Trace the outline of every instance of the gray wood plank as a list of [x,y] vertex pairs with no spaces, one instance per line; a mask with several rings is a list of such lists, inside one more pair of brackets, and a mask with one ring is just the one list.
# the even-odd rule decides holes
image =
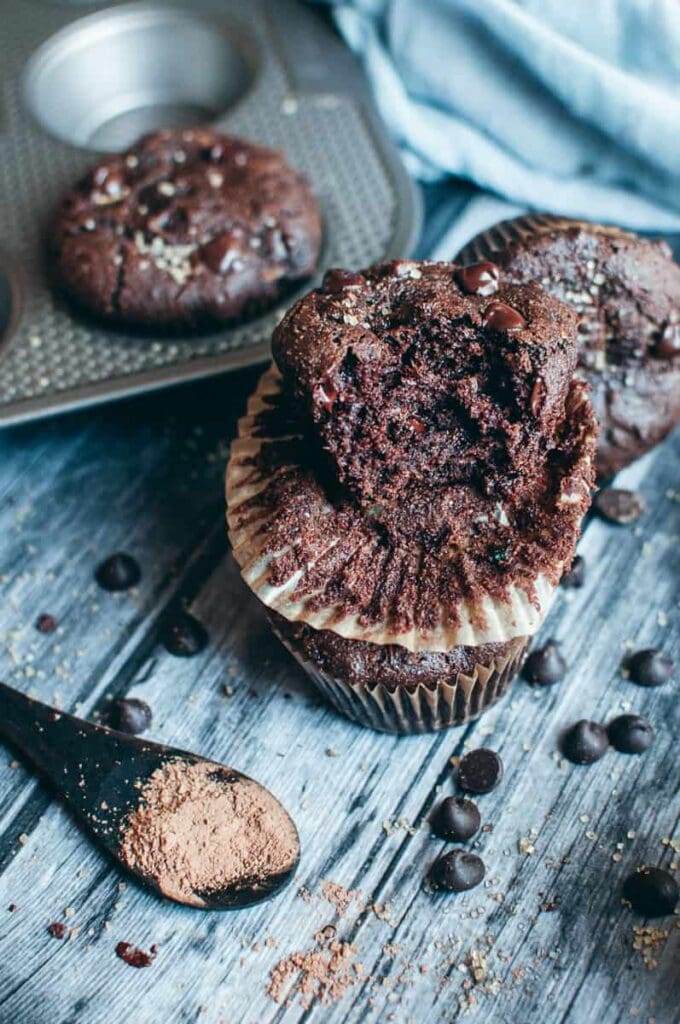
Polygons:
[[[301,830],[303,857],[297,882],[272,903],[234,915],[208,915],[167,904],[124,879],[20,769],[1,769],[2,825],[8,857],[0,883],[0,1024],[99,1024],[113,1020],[252,1024],[269,1021],[453,1021],[463,998],[467,1017],[502,1024],[533,1020],[604,1024],[653,1017],[661,1024],[675,1020],[673,985],[679,934],[675,927],[658,947],[658,969],[648,972],[631,946],[636,918],[619,905],[619,883],[640,861],[668,864],[679,856],[660,840],[677,836],[677,771],[672,732],[677,735],[677,690],[643,691],[621,678],[617,666],[625,644],[662,643],[679,657],[680,505],[665,492],[680,485],[680,436],[627,473],[649,500],[639,531],[591,522],[582,543],[590,568],[588,586],[571,597],[562,593],[542,633],[562,639],[571,670],[563,685],[538,694],[519,681],[509,699],[472,726],[436,736],[393,738],[357,728],[328,710],[270,633],[255,601],[245,593],[222,539],[221,457],[216,459],[250,378],[192,391],[191,405],[176,395],[112,411],[1,437],[0,490],[11,584],[0,610],[0,633],[25,626],[18,652],[32,655],[45,676],[17,677],[9,654],[1,666],[17,684],[50,698],[59,687],[64,705],[103,708],[108,693],[128,691],[149,701],[155,714],[151,735],[230,762],[271,787],[292,812]],[[502,786],[479,803],[493,829],[477,842],[489,867],[486,885],[464,897],[431,896],[421,888],[426,866],[442,847],[423,826],[440,793],[452,792],[448,758],[482,742],[501,750],[507,770]],[[314,933],[330,922],[356,947],[365,972],[334,1007],[276,1006],[265,992],[269,971],[284,954],[312,947]],[[555,763],[558,730],[578,717],[606,718],[629,706],[654,720],[659,735],[653,751],[639,759],[612,753],[588,770]],[[156,645],[160,617],[179,592],[210,631],[211,646],[193,661],[174,660]],[[146,574],[137,602],[89,592],[95,539],[100,556],[120,546],[141,555]],[[114,957],[114,946],[121,939],[160,950],[152,968],[135,972]],[[363,891],[341,918],[320,892],[324,879]],[[61,652],[30,629],[42,609],[64,618]],[[71,941],[54,941],[44,929],[68,907],[76,912],[65,921],[80,930]],[[472,950],[485,951],[487,976],[466,991],[470,976],[461,970]],[[74,659],[71,683],[55,673],[63,659]],[[363,906],[376,903],[390,907],[381,917]],[[166,427],[165,415],[177,405],[181,415]],[[520,840],[530,840],[536,852],[519,852]],[[29,503],[33,511],[17,520],[17,508]],[[557,910],[538,910],[560,897]]]

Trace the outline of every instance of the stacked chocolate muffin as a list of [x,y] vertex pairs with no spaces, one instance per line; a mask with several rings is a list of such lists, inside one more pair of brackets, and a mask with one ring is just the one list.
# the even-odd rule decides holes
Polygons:
[[585,384],[574,379],[578,350],[576,313],[533,285],[506,286],[494,267],[403,261],[375,266],[361,273],[328,272],[321,287],[294,305],[273,335],[274,366],[264,375],[241,423],[227,472],[229,526],[234,554],[247,583],[267,607],[276,632],[319,686],[343,712],[363,724],[389,731],[412,732],[445,727],[476,716],[502,695],[520,666],[530,638],[540,625],[563,568],[571,561],[593,482],[596,427]]

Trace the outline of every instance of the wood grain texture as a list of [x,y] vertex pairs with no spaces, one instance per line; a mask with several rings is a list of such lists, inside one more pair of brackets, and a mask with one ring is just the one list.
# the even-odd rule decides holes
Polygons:
[[[151,736],[228,762],[270,787],[292,813],[300,829],[303,855],[296,882],[269,904],[233,914],[206,914],[165,903],[124,877],[85,837],[8,749],[2,748],[0,771],[0,1024],[241,1024],[388,1021],[423,1024],[468,1019],[494,1024],[612,1024],[637,1020],[671,1024],[678,1020],[677,969],[680,933],[673,920],[664,920],[652,972],[632,948],[633,926],[646,924],[620,904],[620,882],[642,861],[667,866],[680,857],[665,840],[678,839],[677,686],[644,691],[620,676],[620,661],[627,648],[661,644],[680,661],[680,435],[674,438],[623,476],[645,494],[649,508],[636,528],[619,528],[592,520],[580,545],[588,563],[588,585],[573,594],[561,593],[540,636],[560,638],[570,669],[563,684],[540,693],[517,681],[510,697],[475,724],[439,735],[396,738],[360,729],[329,710],[269,631],[264,616],[239,579],[224,536],[221,478],[229,439],[254,378],[252,373],[0,435],[0,675],[18,687],[86,714],[103,713],[112,694],[141,696],[155,710]],[[483,743],[501,751],[506,775],[496,791],[478,800],[485,824],[493,827],[474,842],[488,866],[485,884],[465,896],[435,896],[422,889],[427,866],[443,847],[426,825],[439,796],[454,792],[449,759]],[[285,954],[314,947],[314,934],[328,923],[356,947],[363,971],[335,1005],[275,1004],[265,991],[269,972]],[[654,747],[642,758],[611,753],[589,769],[567,765],[557,753],[560,730],[578,718],[608,719],[628,708],[649,716],[658,731]],[[211,645],[193,660],[173,659],[157,642],[164,618],[176,603],[185,604],[209,629]],[[144,567],[138,593],[119,598],[102,592],[91,582],[96,561],[118,548],[132,552]],[[113,954],[118,940],[160,950],[151,969],[134,971]],[[324,880],[360,891],[342,917],[321,893]],[[59,633],[41,636],[33,622],[45,610],[59,619]],[[60,919],[78,933],[62,941],[51,938],[45,926]],[[474,981],[470,963],[483,970]]]

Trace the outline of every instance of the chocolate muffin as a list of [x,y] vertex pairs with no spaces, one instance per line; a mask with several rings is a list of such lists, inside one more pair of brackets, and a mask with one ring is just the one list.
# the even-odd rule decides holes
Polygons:
[[529,639],[540,624],[564,565],[570,564],[592,484],[596,426],[584,384],[574,379],[577,351],[574,311],[533,287],[501,288],[489,298],[454,264],[402,261],[376,266],[356,275],[329,271],[322,286],[296,303],[276,330],[273,344],[276,363],[264,376],[240,424],[227,472],[228,515],[233,551],[247,583],[269,609],[275,630],[325,693],[348,715],[375,728],[405,732],[441,728],[476,716],[503,693],[520,666]]
[[478,236],[464,248],[459,257],[463,263],[491,260],[499,267],[502,281],[510,283],[537,283],[552,295],[572,304],[579,315],[579,373],[590,383],[592,400],[601,428],[596,464],[599,478],[607,479],[660,442],[680,420],[680,267],[673,260],[670,248],[664,242],[647,240],[616,228],[540,215],[529,215],[502,223]]
[[282,153],[204,128],[176,131],[164,130],[145,136],[126,152],[105,158],[64,198],[53,225],[52,240],[54,266],[60,287],[80,306],[99,317],[124,324],[151,327],[203,327],[237,320],[272,305],[294,282],[312,275],[317,266],[321,236],[321,214],[308,181],[286,163]]

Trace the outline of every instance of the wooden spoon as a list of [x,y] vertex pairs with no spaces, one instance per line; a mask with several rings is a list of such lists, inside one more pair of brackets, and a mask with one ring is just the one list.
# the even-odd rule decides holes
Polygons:
[[[228,766],[209,761],[189,752],[145,740],[79,719],[26,696],[0,682],[0,736],[12,743],[28,757],[73,812],[85,829],[126,869],[157,889],[162,889],[156,880],[129,866],[121,857],[120,846],[126,822],[142,801],[140,791],[153,773],[172,762],[211,765],[210,780],[226,787],[245,782],[267,795],[274,815],[294,838],[290,860],[282,870],[241,879],[224,888],[208,891],[194,890],[185,897],[174,892],[169,897],[179,902],[208,909],[228,909],[245,907],[273,896],[292,878],[298,866],[300,853],[299,839],[293,821],[279,802],[262,786]],[[207,831],[206,842],[212,837]]]

